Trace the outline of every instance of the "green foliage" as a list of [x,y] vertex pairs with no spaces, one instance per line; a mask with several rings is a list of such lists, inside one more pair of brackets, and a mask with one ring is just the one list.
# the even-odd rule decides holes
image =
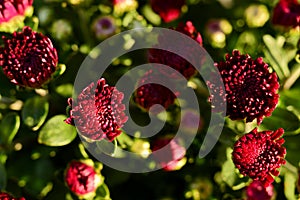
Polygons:
[[299,134],[300,132],[299,126],[300,124],[300,118],[296,114],[291,111],[290,111],[285,108],[277,107],[272,114],[272,116],[265,119],[264,120],[262,124],[262,127],[267,130],[276,130],[280,128],[283,128],[285,131],[285,136],[290,135]]
[[227,159],[222,166],[222,170],[221,173],[223,181],[229,185],[231,187],[233,187],[234,186],[236,181],[238,177],[235,171],[235,166],[231,158],[232,149],[229,149],[229,147],[226,151],[227,156],[226,154]]
[[300,160],[299,155],[299,149],[300,135],[298,134],[299,135],[294,135],[287,137],[285,137],[285,145],[283,145],[287,148],[287,152],[286,159],[294,166],[298,166]]
[[275,40],[272,36],[268,35],[266,35],[262,37],[267,47],[264,51],[266,57],[270,62],[272,67],[273,67],[277,74],[280,79],[284,79],[290,75],[290,71],[288,67],[288,62],[294,57],[295,53],[291,55],[293,56],[292,57],[288,55],[284,52],[282,48],[286,39],[282,36],[280,36]]
[[73,85],[71,84],[61,84],[63,85],[58,85],[60,86],[56,87],[56,92],[62,96],[68,98],[66,97],[71,97],[73,92]]
[[109,189],[105,183],[103,184],[97,189],[96,194],[96,198],[95,196],[94,200],[111,200],[110,195]]
[[56,115],[47,121],[46,123],[41,129],[39,133],[38,142],[49,146],[63,146],[68,144],[74,140],[77,134],[76,129],[76,128],[65,123],[64,120],[68,117],[64,115]]
[[22,110],[21,115],[22,113],[22,118],[25,124],[33,130],[38,130],[42,125],[45,121],[47,117],[49,110],[49,104],[46,98],[44,97],[37,96],[27,99]]
[[[105,182],[97,188],[94,200],[128,199],[161,200],[185,199],[190,200],[240,199],[245,197],[245,187],[252,181],[247,177],[243,177],[236,168],[232,160],[232,149],[236,140],[258,125],[254,123],[246,124],[244,120],[231,121],[228,117],[216,147],[205,158],[199,159],[198,154],[210,120],[210,110],[207,105],[207,89],[200,75],[195,75],[189,82],[196,93],[199,103],[202,126],[192,144],[187,151],[185,165],[178,171],[166,172],[159,170],[151,173],[135,174],[120,172],[98,163],[84,148],[83,142],[79,138],[75,127],[64,122],[66,115],[67,99],[73,96],[73,84],[82,61],[90,53],[92,49],[106,38],[97,38],[93,28],[95,21],[101,17],[109,16],[115,20],[116,30],[114,34],[134,28],[155,26],[167,28],[175,26],[190,19],[202,36],[203,46],[215,61],[224,60],[224,55],[236,49],[255,58],[260,56],[270,65],[270,71],[275,71],[280,81],[279,104],[270,117],[266,117],[258,128],[262,130],[273,130],[284,128],[284,134],[287,164],[280,169],[281,173],[273,184],[277,194],[276,199],[295,200],[300,193],[295,186],[299,177],[300,151],[300,90],[299,29],[285,29],[274,26],[271,21],[274,6],[279,1],[267,0],[234,0],[230,1],[220,0],[188,0],[182,10],[183,12],[179,18],[169,23],[164,23],[152,9],[148,1],[140,0],[136,9],[124,11],[115,9],[109,0],[102,1],[90,0],[34,0],[33,16],[25,19],[24,24],[48,36],[58,51],[59,65],[51,80],[39,90],[16,86],[8,80],[0,68],[0,191],[6,191],[30,200],[76,200],[81,199],[71,192],[64,182],[64,172],[69,162],[73,160],[88,159],[103,176]],[[166,120],[166,125],[158,134],[150,138],[139,138],[140,132],[136,131],[129,134],[124,131],[111,143],[105,139],[91,144],[106,155],[122,158],[126,157],[120,150],[130,151],[146,159],[151,152],[150,144],[156,137],[176,134],[178,123],[179,107],[175,105],[157,118],[162,121]],[[112,86],[125,72],[141,64],[148,63],[144,50],[126,54],[114,60],[103,75]],[[131,118],[138,124],[147,125],[150,121],[150,117],[131,100],[130,105]],[[254,4],[264,8],[268,15],[264,15],[263,23],[255,25],[259,18],[246,16],[246,10]],[[226,22],[226,30],[208,31],[209,23],[212,19]],[[120,46],[128,48],[134,43],[129,36]],[[100,78],[97,73],[91,76]],[[9,36],[9,32],[0,34]],[[9,27],[11,32],[16,27]],[[258,8],[254,14],[260,13]],[[2,39],[0,45],[4,46]]]
[[5,144],[10,144],[14,138],[18,131],[20,127],[20,118],[18,114],[13,112],[12,112],[10,113],[9,113],[1,120],[0,125],[0,132],[1,138],[0,143]]
[[289,200],[296,200],[297,198],[295,194],[296,185],[297,177],[296,175],[289,172],[286,172],[284,176],[284,189],[285,197]]

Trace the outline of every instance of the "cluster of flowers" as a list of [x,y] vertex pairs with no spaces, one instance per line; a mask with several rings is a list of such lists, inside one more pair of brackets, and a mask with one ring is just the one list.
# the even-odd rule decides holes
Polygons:
[[[82,135],[90,140],[95,140],[106,139],[110,141],[114,140],[121,132],[121,128],[127,120],[127,117],[124,112],[125,108],[124,104],[122,104],[123,97],[123,93],[119,91],[114,87],[108,85],[103,77],[97,83],[95,87],[93,82],[83,90],[75,101],[70,98],[68,102],[71,108],[69,113],[70,117],[64,122],[76,126]],[[155,104],[160,104],[166,109],[173,104],[178,94],[175,94],[165,87],[159,84],[154,84],[163,79],[167,80],[175,75],[172,74],[164,73],[164,71],[157,71],[149,70],[141,77],[137,84],[139,86],[135,92],[135,101],[140,108],[147,111]],[[192,77],[196,71],[189,63],[180,57],[167,51],[151,49],[148,55],[149,61],[152,62],[168,65],[182,73],[187,78]],[[202,46],[202,40],[200,35],[191,22],[187,22],[184,24],[180,24],[175,30],[185,34],[197,41]],[[170,140],[165,138],[161,138],[151,144],[153,152],[154,151],[164,146],[165,142],[166,141],[170,142]],[[161,162],[162,167],[166,170],[173,168],[168,165],[171,165],[175,168],[174,164]],[[179,155],[174,155],[178,162],[185,156],[185,150]],[[171,146],[170,153],[174,152],[176,144]],[[150,110],[155,113],[158,113],[162,110]]]
[[[227,116],[233,120],[246,119],[247,123],[256,120],[258,125],[262,122],[263,118],[271,115],[277,104],[279,96],[277,92],[280,87],[275,73],[270,73],[267,65],[262,58],[253,59],[248,55],[241,54],[238,50],[234,50],[231,55],[227,53],[225,61],[214,63],[220,73],[225,86],[225,91],[211,83],[207,83],[210,88],[223,94],[227,103]],[[21,32],[15,32],[9,37],[3,36],[4,46],[0,48],[0,65],[4,73],[11,82],[22,87],[39,88],[46,84],[50,80],[57,69],[58,59],[57,52],[50,39],[41,33],[36,32],[26,25]],[[123,94],[114,87],[107,84],[105,79],[101,78],[96,84],[92,83],[83,90],[76,100],[69,99],[70,117],[64,121],[72,125],[76,125],[82,136],[92,140],[106,139],[111,141],[121,134],[121,129],[128,119],[124,112],[125,107],[122,103]],[[247,175],[254,180],[247,190],[248,197],[257,194],[254,188],[262,187],[265,195],[264,199],[270,196],[270,188],[275,176],[279,175],[278,168],[285,163],[284,157],[287,151],[282,146],[284,139],[280,137],[284,134],[283,128],[275,131],[258,131],[256,127],[252,132],[247,133],[237,140],[234,146],[232,155],[234,163],[243,175]],[[166,73],[162,70],[158,74],[150,70],[138,81],[139,86],[135,94],[135,102],[143,109],[147,111],[155,104],[160,104],[166,109],[173,104],[179,94],[175,94],[165,87],[157,84],[142,84],[149,81],[154,81],[165,76],[169,78],[179,78],[171,74]],[[93,166],[80,161],[72,161],[66,170],[65,179],[70,190],[79,195],[86,195],[91,193],[100,185],[103,180],[99,173]],[[181,73],[188,80],[197,73],[195,68],[185,60],[171,52],[160,50],[154,48],[148,51],[148,58],[150,62],[163,64],[171,67]],[[297,0],[280,0],[274,11],[273,23],[276,24],[295,27],[300,25],[300,6]],[[150,0],[154,12],[158,13],[165,22],[169,22],[178,18],[185,3],[184,0],[168,1]],[[10,21],[14,16],[23,15],[27,7],[32,6],[32,1],[22,1],[12,0],[1,2],[0,23]],[[177,144],[172,140],[164,138],[154,142],[151,149],[155,151],[170,142],[171,144],[172,161],[160,164],[166,170],[176,170],[176,165],[185,155],[185,149]],[[190,21],[179,24],[175,30],[188,36],[202,46],[202,38]],[[16,199],[5,193],[0,193],[1,199]],[[115,1],[113,3],[120,6],[124,1]]]
[[[241,54],[238,50],[233,50],[232,55],[228,54],[225,56],[226,60],[215,63],[215,65],[218,69],[222,78],[224,85],[225,92],[220,88],[209,82],[208,85],[213,91],[217,91],[221,94],[225,94],[227,106],[226,115],[232,120],[239,120],[244,119],[247,123],[255,120],[259,126],[263,118],[271,115],[277,105],[279,97],[278,93],[279,85],[276,73],[270,73],[267,65],[261,57],[254,60],[248,55]],[[274,177],[279,175],[277,168],[286,163],[284,159],[287,150],[282,145],[285,141],[281,137],[285,131],[281,128],[275,131],[260,131],[256,128],[238,139],[234,145],[233,149],[232,158],[235,165],[239,170],[241,174],[248,176],[255,181],[247,188],[247,196],[251,199],[270,199],[272,195],[268,195],[272,189],[271,183],[274,181]],[[253,192],[258,186],[262,188]]]
[[[239,51],[234,50],[231,55],[227,53],[225,62],[222,61],[215,64],[221,75],[224,84],[225,92],[220,88],[209,82],[208,85],[211,89],[225,95],[227,106],[226,115],[232,120],[238,120],[245,119],[247,123],[256,120],[258,125],[262,122],[263,118],[271,115],[278,102],[279,96],[277,92],[279,88],[276,72],[270,73],[267,65],[260,57],[254,60],[248,55],[242,55]],[[264,199],[269,199],[273,196],[268,196],[270,190],[271,184],[274,180],[274,176],[279,176],[278,168],[285,163],[284,158],[287,150],[281,145],[285,142],[281,137],[285,131],[281,128],[275,131],[259,131],[255,128],[238,139],[234,145],[233,149],[232,158],[235,165],[243,175],[248,176],[255,181],[248,187],[247,192],[249,199],[260,199],[260,195],[265,195]],[[258,184],[262,189],[256,193],[252,192]],[[211,101],[215,98],[211,96]]]
[[[230,119],[235,120],[246,119],[246,122],[251,122],[256,119],[259,126],[265,116],[270,116],[277,104],[279,96],[277,92],[279,88],[279,84],[275,73],[270,73],[267,65],[260,57],[254,60],[248,55],[242,55],[239,51],[234,50],[231,55],[227,54],[225,63],[222,61],[215,64],[221,74],[222,80],[225,86],[225,92],[213,84],[207,83],[212,90],[225,94],[225,98],[227,103],[227,115]],[[90,139],[99,139],[106,138],[111,141],[120,134],[120,129],[127,119],[123,112],[125,106],[120,102],[123,98],[122,93],[116,90],[116,97],[112,96],[114,88],[105,84],[105,80],[100,78],[96,87],[92,84],[85,88],[79,96],[76,105],[72,104],[70,99],[69,103],[72,108],[70,111],[70,117],[65,121],[73,125],[76,118],[79,123],[75,123],[82,134]],[[248,176],[261,184],[266,191],[274,180],[273,176],[279,176],[278,168],[285,163],[284,157],[286,153],[285,148],[281,146],[284,142],[282,136],[284,132],[282,128],[275,131],[266,131],[258,132],[256,127],[255,129],[241,137],[234,145],[233,154],[233,162],[243,175]],[[161,104],[164,108],[168,108],[176,100],[176,95],[166,88],[158,84],[142,84],[150,80],[161,79],[165,76],[175,78],[173,74],[168,74],[163,72],[156,74],[149,70],[139,81],[140,87],[136,90],[135,101],[139,106],[148,111],[154,104]],[[152,62],[165,64],[180,72],[188,79],[195,75],[196,71],[189,63],[176,55],[164,50],[151,49],[149,52],[149,61]],[[163,138],[153,143],[153,153],[171,141],[171,145],[172,161],[166,162],[162,158],[160,163],[165,170],[172,170],[176,169],[176,165],[183,159],[186,150],[170,139]],[[185,24],[180,24],[175,30],[183,33],[194,39],[202,46],[200,34],[195,29],[190,21]]]

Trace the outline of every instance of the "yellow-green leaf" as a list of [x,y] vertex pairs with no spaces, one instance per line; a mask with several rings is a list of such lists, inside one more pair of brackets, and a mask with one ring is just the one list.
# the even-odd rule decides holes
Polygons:
[[38,140],[39,143],[44,144],[48,146],[63,146],[68,144],[72,142],[75,138],[77,134],[76,129],[75,127],[67,124],[63,121],[68,117],[64,115],[56,115],[47,121],[45,125],[42,128],[39,133]]

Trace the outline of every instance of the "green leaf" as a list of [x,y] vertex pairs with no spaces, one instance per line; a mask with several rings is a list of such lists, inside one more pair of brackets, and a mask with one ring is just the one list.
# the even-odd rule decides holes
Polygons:
[[67,124],[63,121],[68,117],[64,115],[56,115],[47,121],[45,125],[42,128],[39,133],[38,140],[39,143],[44,144],[50,146],[61,146],[66,145],[72,142],[75,138],[77,134],[76,129],[75,127]]
[[239,177],[241,176],[237,171],[232,159],[232,148],[228,147],[227,149],[226,147],[226,156],[227,160],[224,162],[223,163],[221,173],[221,177],[224,182],[229,186],[230,186],[232,190],[240,190],[240,189],[245,187],[246,186],[249,179],[248,177]]
[[228,127],[224,126],[224,129],[223,127],[222,133],[219,138],[219,142],[220,142],[228,147],[232,147],[234,144],[236,140],[236,134],[237,136],[236,130],[232,129]]
[[289,200],[296,200],[295,190],[296,188],[296,182],[297,178],[293,173],[287,172],[286,171],[284,178],[284,191],[285,197]]
[[272,114],[272,116],[265,118],[262,123],[261,126],[265,128],[266,129],[272,130],[276,130],[279,128],[283,128],[285,131],[285,135],[292,135],[299,134],[300,132],[299,128],[300,122],[298,116],[297,116],[292,112],[284,108],[278,107],[277,107]]
[[0,123],[0,142],[6,144],[10,144],[14,138],[20,127],[20,119],[19,115],[13,112],[6,115],[5,116]]
[[58,64],[55,72],[53,73],[52,78],[55,79],[60,76],[64,73],[66,69],[66,65],[64,64]]
[[59,85],[56,89],[56,92],[62,96],[65,97],[71,97],[73,93],[73,85],[71,84],[61,84],[63,85]]
[[102,185],[98,187],[96,193],[96,198],[95,196],[94,200],[111,200],[110,195],[109,189],[105,183],[102,184]]
[[267,48],[264,51],[266,57],[270,62],[271,65],[276,72],[280,79],[283,79],[288,77],[290,73],[288,66],[288,62],[287,58],[284,53],[282,48],[285,41],[285,38],[283,37],[279,37],[276,39],[269,35],[264,35],[263,38],[263,40]]
[[49,104],[45,97],[36,96],[35,97],[28,99],[25,103],[21,113],[22,118],[25,124],[33,130],[38,130],[42,125],[45,121],[48,114],[49,108]]
[[235,183],[237,178],[238,178],[236,173],[235,172],[235,166],[231,158],[232,149],[231,148],[227,148],[226,152],[227,156],[227,159],[222,166],[221,174],[222,178],[223,181],[227,183],[230,187],[233,187]]
[[240,51],[244,53],[253,54],[256,52],[259,45],[259,41],[257,39],[257,33],[253,31],[248,31],[250,30],[242,32],[239,36],[236,42],[235,48],[240,50]]
[[280,95],[279,104],[282,104],[283,107],[293,106],[294,107],[300,112],[300,105],[299,100],[300,92],[300,88],[293,88],[295,89],[285,90],[280,92]]
[[5,168],[1,162],[0,164],[0,190],[4,190],[6,186],[7,179],[6,172]]
[[[41,191],[48,185],[48,183],[52,181],[54,177],[55,169],[53,164],[51,158],[43,158],[33,159],[25,153],[20,151],[20,155],[17,155],[6,164],[7,177],[16,177],[15,181],[18,181],[18,185],[26,187],[26,192],[32,196],[36,196],[41,195]],[[34,146],[31,147],[34,149]],[[40,198],[43,199],[45,198]]]
[[284,147],[286,147],[287,151],[286,157],[285,157],[288,162],[297,167],[300,161],[299,153],[300,151],[300,145],[299,147],[300,141],[300,134],[297,135],[293,135],[288,137],[283,138],[285,139]]
[[226,161],[225,162],[222,167],[222,177],[223,181],[227,183],[230,187],[233,187],[235,182],[237,178],[237,177],[234,171],[235,168],[233,163],[231,162],[233,161],[228,160]]

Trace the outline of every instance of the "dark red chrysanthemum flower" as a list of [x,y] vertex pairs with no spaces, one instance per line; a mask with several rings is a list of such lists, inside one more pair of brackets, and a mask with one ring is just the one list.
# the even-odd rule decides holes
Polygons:
[[180,16],[182,7],[185,3],[185,0],[163,0],[165,1],[159,0],[150,0],[150,3],[152,8],[154,12],[160,15],[164,22],[170,22],[176,19]]
[[0,66],[2,66],[3,71],[6,76],[10,79],[12,83],[22,86],[25,86],[35,88],[39,88],[48,81],[49,81],[52,75],[57,69],[58,58],[56,49],[54,48],[50,39],[42,34],[34,31],[29,27],[24,27],[22,32],[13,32],[11,39],[4,36],[2,38],[4,41],[4,47],[0,47]]
[[273,192],[273,186],[271,183],[269,186],[265,187],[260,181],[256,181],[254,180],[246,189],[247,200],[271,200],[272,197],[274,193]]
[[96,173],[95,169],[91,166],[79,161],[72,161],[69,165],[66,170],[65,177],[65,181],[67,185],[71,191],[78,195],[87,195],[87,194],[95,192],[101,181],[101,177]]
[[[143,77],[139,80],[138,85],[138,87],[135,93],[135,102],[144,109],[148,111],[152,106],[156,104],[160,104],[162,106],[166,109],[171,105],[173,104],[176,98],[179,94],[177,91],[174,95],[174,93],[166,87],[161,84],[158,83],[163,82],[168,82],[168,78],[161,74],[157,74],[153,73],[153,70],[149,70],[149,71],[145,73]],[[156,109],[155,108],[151,110],[154,113],[158,113],[162,111],[160,108]],[[153,82],[151,83],[146,83],[148,82]]]
[[[264,116],[270,116],[278,103],[279,96],[277,93],[279,86],[276,73],[269,73],[268,64],[264,63],[262,58],[258,58],[254,60],[247,54],[242,56],[238,50],[234,50],[231,57],[228,53],[226,56],[226,61],[224,62],[215,63],[216,67],[218,68],[224,84],[226,92],[227,108],[227,114],[231,120],[246,119],[246,122],[250,122],[256,119],[259,125],[262,121]],[[220,90],[219,93],[224,93],[221,88],[210,83],[207,85],[213,90]]]
[[[148,58],[149,62],[154,63],[158,63],[163,64],[172,68],[176,70],[180,73],[187,79],[191,78],[196,72],[196,69],[187,61],[181,57],[169,51],[162,50],[158,49],[155,49],[155,45],[153,48],[148,51]],[[202,46],[202,38],[200,34],[196,29],[192,23],[192,22],[188,21],[185,23],[180,23],[177,28],[173,29],[188,36],[192,39],[194,40]],[[162,69],[160,71],[171,78],[179,79],[180,77],[175,73],[170,72],[169,70],[166,71]],[[194,50],[192,47],[185,45],[187,44],[183,44],[179,46],[181,47],[187,52],[191,52]],[[165,44],[166,41],[170,40],[170,38],[165,38],[164,35],[160,35],[158,39],[160,43]],[[166,46],[170,46],[171,49],[170,43],[165,45]],[[179,43],[182,41],[177,41],[175,42]],[[171,45],[173,42],[175,41],[171,41]]]
[[115,87],[109,86],[106,82],[104,78],[98,80],[96,87],[92,83],[84,89],[78,97],[76,101],[74,101],[70,98],[68,102],[71,107],[70,116],[65,122],[69,124],[76,125],[81,134],[86,137],[93,140],[99,140],[105,138],[111,141],[116,137],[122,133],[120,129],[127,120],[129,118],[124,114],[125,106],[122,102],[124,95],[123,93],[118,91]]
[[300,5],[298,1],[296,0],[280,0],[278,4],[275,7],[273,12],[273,16],[272,20],[273,24],[276,24],[288,27],[296,27],[300,26]]
[[[162,168],[163,170],[167,171],[171,171],[179,169],[183,166],[184,163],[180,163],[181,161],[184,157],[186,153],[186,149],[184,147],[180,146],[178,142],[171,138],[166,138],[160,138],[151,143],[151,150],[153,151],[153,155],[156,160]],[[169,144],[169,146],[166,152],[168,152],[163,154],[158,154],[157,151],[166,146],[168,144]]]
[[33,0],[1,0],[0,3],[0,24],[4,22],[8,22],[9,21],[13,18],[17,16],[21,15],[21,16],[25,14],[27,8],[31,6],[32,6]]
[[266,131],[258,132],[256,128],[250,132],[244,135],[235,143],[234,148],[232,155],[233,161],[235,165],[243,175],[246,175],[255,180],[261,181],[264,185],[266,187],[271,184],[274,180],[272,176],[278,176],[280,171],[276,171],[281,165],[285,163],[284,157],[286,153],[286,149],[281,145],[284,143],[284,139],[279,137],[283,136],[284,130],[281,128],[275,131]]
[[15,198],[9,194],[4,192],[0,192],[0,200],[25,200],[25,198],[23,197],[19,198]]

